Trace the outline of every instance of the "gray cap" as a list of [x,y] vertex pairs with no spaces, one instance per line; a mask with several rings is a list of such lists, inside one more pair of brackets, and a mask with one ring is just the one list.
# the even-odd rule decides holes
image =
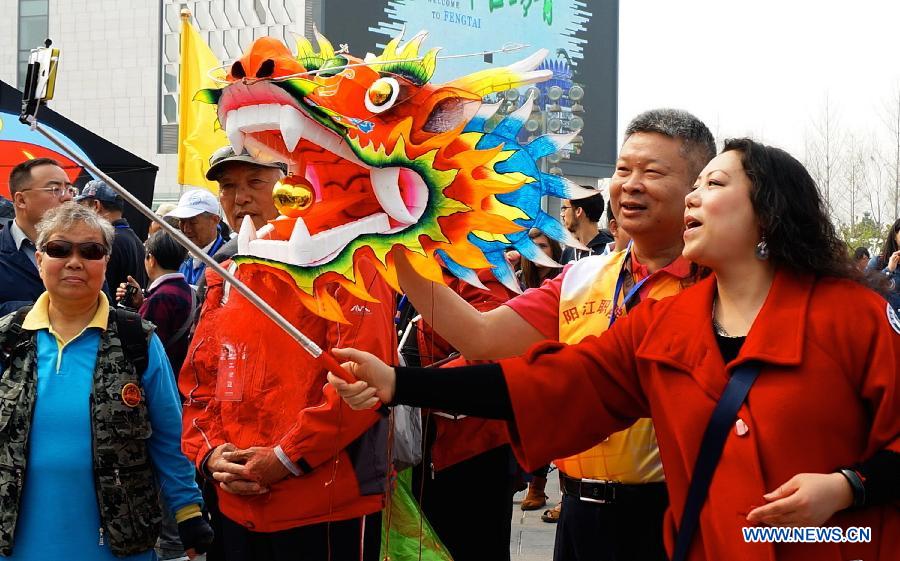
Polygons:
[[219,149],[214,152],[209,161],[210,167],[206,173],[206,178],[210,180],[216,180],[221,173],[225,165],[230,162],[242,162],[262,167],[273,168],[280,169],[283,173],[287,173],[287,165],[282,162],[263,163],[256,160],[245,150],[240,155],[236,155],[232,147],[228,145]]

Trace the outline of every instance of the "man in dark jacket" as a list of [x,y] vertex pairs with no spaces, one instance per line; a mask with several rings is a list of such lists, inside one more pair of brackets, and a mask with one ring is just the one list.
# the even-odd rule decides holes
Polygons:
[[78,203],[93,209],[99,214],[111,222],[115,229],[113,246],[106,272],[106,280],[109,287],[113,290],[130,277],[134,278],[142,288],[146,287],[148,279],[144,263],[145,250],[142,242],[123,217],[124,201],[111,187],[101,180],[92,180],[85,185],[80,195],[76,196],[74,200]]
[[35,258],[36,225],[47,211],[71,199],[76,192],[64,170],[54,160],[47,158],[38,158],[23,162],[14,167],[10,175],[9,185],[15,213],[15,219],[0,222],[0,317],[27,305],[31,305],[45,289],[39,274]]
[[0,195],[0,220],[6,220],[11,219],[15,217],[13,206],[11,201]]
[[560,211],[561,220],[567,229],[583,244],[588,247],[589,251],[582,250],[572,247],[568,247],[564,250],[560,260],[563,265],[594,254],[602,254],[607,244],[614,240],[608,232],[600,230],[598,224],[605,209],[603,195],[598,191],[595,195],[586,198],[574,200],[563,199],[561,204]]

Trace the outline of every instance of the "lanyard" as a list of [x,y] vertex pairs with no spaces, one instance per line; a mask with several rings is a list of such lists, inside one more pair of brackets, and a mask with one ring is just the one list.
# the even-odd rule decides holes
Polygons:
[[[626,267],[629,259],[631,259],[631,247],[630,243],[628,249],[624,258],[622,267],[615,287],[609,324],[608,328],[611,328],[615,322],[617,317],[617,312],[619,308],[618,301],[624,282],[625,274],[627,274]],[[645,277],[635,284],[625,295],[621,307],[626,308],[629,301],[634,297],[645,283],[655,275],[652,274]]]

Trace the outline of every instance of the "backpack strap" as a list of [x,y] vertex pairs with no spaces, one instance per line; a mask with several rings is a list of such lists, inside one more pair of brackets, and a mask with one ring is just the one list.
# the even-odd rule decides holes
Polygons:
[[0,363],[6,364],[9,359],[18,345],[27,338],[28,334],[22,327],[26,315],[31,310],[32,306],[24,306],[0,321]]
[[699,520],[700,511],[707,497],[711,480],[722,454],[724,446],[734,420],[752,385],[758,376],[761,368],[760,364],[751,362],[742,365],[734,370],[707,424],[690,482],[687,496],[676,538],[672,561],[684,561],[687,557]]
[[147,334],[144,329],[141,316],[137,313],[116,307],[114,310],[117,332],[122,342],[123,351],[127,359],[134,365],[136,374],[141,378],[149,363]]

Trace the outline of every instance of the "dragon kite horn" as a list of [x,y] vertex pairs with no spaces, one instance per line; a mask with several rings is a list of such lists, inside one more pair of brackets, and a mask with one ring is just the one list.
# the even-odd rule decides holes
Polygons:
[[502,68],[490,68],[473,73],[454,80],[444,85],[482,96],[539,82],[545,81],[553,77],[553,71],[548,69],[534,70],[542,63],[549,53],[548,49],[540,49],[530,56],[522,60]]

